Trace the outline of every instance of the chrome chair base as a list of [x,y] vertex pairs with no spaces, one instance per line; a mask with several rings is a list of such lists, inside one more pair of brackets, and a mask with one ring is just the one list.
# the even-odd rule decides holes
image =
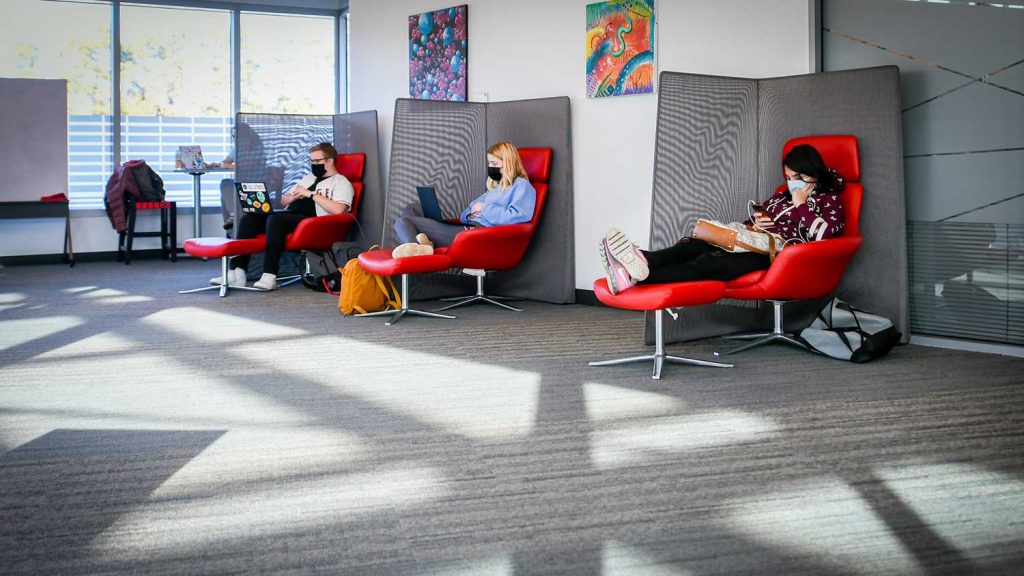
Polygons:
[[401,275],[401,308],[357,314],[356,317],[368,317],[391,316],[389,320],[385,322],[385,325],[390,326],[398,322],[406,315],[445,319],[456,319],[454,315],[439,314],[434,312],[417,310],[409,308],[408,291],[408,274]]
[[[219,297],[225,297],[230,290],[240,290],[262,292],[266,291],[254,287],[246,286],[229,286],[226,282],[220,285],[211,285],[198,288],[178,291],[179,294],[189,294],[213,290],[219,290]],[[230,256],[224,256],[221,263],[222,273],[221,279],[226,279],[228,273]]]
[[524,310],[499,302],[499,300],[515,300],[515,298],[496,296],[489,296],[484,293],[484,277],[477,274],[477,286],[476,293],[470,296],[447,298],[440,299],[441,301],[454,303],[441,308],[435,309],[435,313],[467,305],[478,303],[488,304],[500,307],[515,312],[521,312]]
[[761,331],[740,333],[724,336],[725,339],[736,340],[754,340],[749,343],[725,352],[714,352],[715,356],[724,356],[733,354],[774,342],[780,342],[798,347],[807,350],[807,346],[798,340],[795,333],[788,333],[783,330],[783,305],[788,301],[770,300],[773,306],[773,330],[769,332]]
[[664,348],[663,327],[663,310],[655,310],[655,350],[653,354],[629,357],[611,360],[589,362],[589,366],[610,366],[631,363],[653,361],[652,379],[660,379],[664,363],[686,364],[706,367],[733,368],[732,364],[701,360],[667,355]]

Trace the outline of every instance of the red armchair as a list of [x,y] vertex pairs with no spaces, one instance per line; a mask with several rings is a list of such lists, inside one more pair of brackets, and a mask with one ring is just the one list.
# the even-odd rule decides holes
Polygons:
[[[299,223],[295,231],[286,237],[285,251],[329,251],[333,243],[347,240],[351,229],[355,223],[359,203],[363,189],[363,179],[366,155],[362,153],[337,154],[335,163],[336,169],[352,183],[354,193],[352,206],[348,212],[305,219]],[[286,286],[301,280],[301,274],[279,279],[279,286]]]
[[479,302],[487,303],[518,312],[523,310],[498,301],[506,298],[487,295],[484,290],[484,278],[487,271],[512,269],[520,262],[527,249],[540,217],[548,190],[552,153],[551,148],[520,148],[519,154],[529,178],[537,193],[533,217],[529,222],[518,224],[477,228],[458,233],[451,246],[437,249],[434,253],[448,255],[454,268],[463,268],[465,273],[477,276],[477,288],[475,294],[463,297],[442,299],[455,302],[436,311],[441,311]]
[[[290,251],[307,250],[329,250],[334,242],[346,240],[353,224],[363,189],[362,179],[365,165],[365,154],[361,153],[338,154],[336,161],[337,170],[352,182],[354,192],[353,203],[349,212],[304,219],[294,231],[286,237],[285,249]],[[231,257],[243,254],[256,254],[265,251],[265,235],[249,239],[230,239],[218,237],[206,237],[186,240],[183,247],[187,254],[197,257],[221,259],[222,278],[226,278]],[[179,291],[180,295],[210,290],[219,290],[219,295],[224,298],[230,289],[260,291],[252,287],[232,286],[224,284]],[[298,281],[301,275],[280,278],[279,285],[283,286]]]
[[[793,334],[785,332],[783,326],[783,306],[787,301],[810,300],[827,297],[836,289],[849,263],[864,241],[858,226],[864,187],[860,183],[860,168],[856,137],[848,135],[828,135],[795,138],[785,142],[783,157],[796,145],[809,144],[817,149],[827,165],[844,177],[846,185],[841,194],[845,213],[845,226],[841,237],[790,246],[780,253],[767,271],[752,272],[726,283],[725,298],[740,300],[766,300],[773,305],[773,329],[769,332],[754,332],[731,335],[725,338],[754,341],[721,354],[728,355],[775,341],[806,348]],[[781,185],[775,194],[784,192],[786,187]]]

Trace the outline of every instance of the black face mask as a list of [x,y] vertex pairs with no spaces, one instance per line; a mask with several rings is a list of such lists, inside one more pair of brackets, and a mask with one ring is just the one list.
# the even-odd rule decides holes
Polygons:
[[326,172],[326,168],[324,164],[311,164],[311,170],[312,174],[317,178],[323,178]]
[[501,167],[493,167],[489,166],[487,169],[487,174],[489,178],[495,181],[500,182],[502,178]]

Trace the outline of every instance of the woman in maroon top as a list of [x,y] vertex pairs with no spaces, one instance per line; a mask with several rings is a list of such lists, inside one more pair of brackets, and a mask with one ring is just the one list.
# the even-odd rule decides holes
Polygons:
[[[609,289],[614,294],[640,283],[664,283],[700,280],[731,280],[753,271],[769,269],[770,256],[749,252],[729,252],[697,239],[685,238],[673,246],[657,251],[645,251],[638,249],[623,232],[613,227],[601,242],[600,251],[608,280]],[[780,236],[789,243],[815,241],[840,235],[845,222],[844,211],[839,194],[843,185],[842,178],[834,171],[826,167],[818,151],[810,145],[800,145],[793,148],[782,161],[788,190],[763,201],[764,211],[755,213],[747,223]]]

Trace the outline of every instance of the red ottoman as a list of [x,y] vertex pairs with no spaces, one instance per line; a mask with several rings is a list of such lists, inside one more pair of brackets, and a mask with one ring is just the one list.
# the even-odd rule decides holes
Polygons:
[[409,308],[408,289],[408,274],[431,272],[438,272],[446,270],[452,267],[452,261],[449,256],[442,254],[436,254],[398,258],[392,258],[392,249],[380,249],[361,253],[358,258],[360,266],[366,271],[373,274],[390,276],[401,275],[401,308],[397,310],[388,310],[355,315],[364,317],[390,315],[391,317],[385,324],[389,326],[397,322],[406,315],[412,315],[436,318],[454,319],[455,316],[413,309]]
[[614,295],[608,289],[607,280],[602,278],[593,283],[595,294],[600,301],[608,306],[630,310],[647,311],[655,311],[655,354],[629,357],[607,361],[589,362],[590,366],[604,366],[647,361],[653,361],[653,379],[660,379],[663,362],[665,361],[702,366],[730,368],[732,364],[714,362],[666,355],[664,349],[663,326],[663,309],[694,306],[712,303],[722,298],[725,292],[725,283],[718,281],[699,281],[659,284],[639,285]]
[[[229,265],[229,258],[237,255],[262,253],[265,249],[265,241],[264,236],[251,239],[231,239],[220,237],[203,237],[186,240],[183,245],[185,252],[192,256],[204,258],[221,258],[222,279],[226,278]],[[193,289],[179,291],[179,294],[185,294],[218,289],[220,298],[226,296],[229,289],[260,291],[258,288],[233,286],[229,287],[226,282],[219,286],[214,285]]]

